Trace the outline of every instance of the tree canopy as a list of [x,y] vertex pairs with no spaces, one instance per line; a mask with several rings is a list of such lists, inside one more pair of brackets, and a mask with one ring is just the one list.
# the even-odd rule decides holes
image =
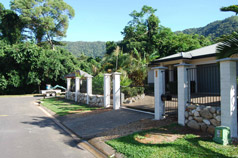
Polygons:
[[55,40],[66,36],[66,32],[68,28],[68,20],[69,18],[73,18],[75,13],[73,8],[62,0],[11,0],[11,9],[15,11],[20,14],[20,17],[26,25],[27,30],[29,35],[33,35],[29,37],[32,38],[39,44],[40,44],[45,41],[46,41],[50,44],[52,48],[54,48],[54,44],[56,44]]
[[238,12],[238,5],[230,5],[232,6],[224,7],[220,8],[221,11],[231,11],[236,13],[237,16]]
[[181,33],[177,34],[173,33],[171,29],[161,26],[159,18],[155,14],[156,10],[151,7],[147,6],[143,6],[140,12],[134,11],[130,14],[132,20],[128,22],[128,25],[124,29],[122,33],[124,37],[122,41],[118,43],[118,47],[119,45],[123,51],[129,53],[133,53],[135,49],[140,53],[142,57],[144,56],[148,56],[153,53],[157,52],[157,55],[161,57],[177,53],[178,52],[183,52],[202,47],[211,44],[210,39],[203,36],[197,35],[189,35]]
[[[235,32],[234,32],[230,35],[225,37],[224,36],[222,41],[218,46],[216,51],[217,53],[217,57],[219,58],[223,58],[230,57],[232,55],[237,53],[238,49],[238,35],[237,31]],[[238,6],[236,5],[231,5],[233,6],[223,7],[219,10],[224,11],[231,11],[237,14],[236,15],[238,14]]]
[[0,2],[0,39],[1,39],[11,44],[17,43],[21,41],[23,38],[23,34],[22,36],[23,30],[25,26],[23,22],[19,16],[13,11],[8,9],[5,9],[3,5]]
[[0,76],[0,85],[2,85],[0,90],[0,94],[24,93],[28,93],[37,92],[38,86],[44,89],[45,84],[50,83],[55,84],[65,85],[64,77],[65,75],[74,71],[79,68],[79,62],[71,53],[64,50],[58,48],[54,50],[42,48],[34,44],[30,43],[24,43],[9,45],[0,40],[1,51],[0,49],[0,65],[1,69]]

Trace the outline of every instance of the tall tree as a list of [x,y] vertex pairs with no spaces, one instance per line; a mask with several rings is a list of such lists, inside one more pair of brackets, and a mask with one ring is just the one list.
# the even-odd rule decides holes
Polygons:
[[133,52],[135,47],[140,53],[144,54],[148,53],[149,54],[153,53],[155,44],[156,44],[155,40],[158,33],[158,31],[159,19],[153,14],[157,11],[151,7],[145,5],[140,12],[134,11],[129,15],[133,18],[124,29],[122,33],[124,37],[122,43],[121,41],[121,46],[125,52]]
[[[219,44],[216,51],[217,53],[217,57],[219,58],[223,58],[230,57],[232,54],[236,54],[238,50],[238,33],[236,32],[235,32],[229,36],[222,41],[223,42]],[[224,11],[231,11],[237,14],[236,15],[238,14],[238,6],[236,5],[232,5],[227,7],[223,7],[219,10]]]
[[231,11],[236,13],[237,16],[238,12],[238,5],[230,5],[232,6],[224,7],[220,8],[221,11]]
[[19,13],[23,21],[26,22],[29,31],[33,36],[33,37],[39,45],[46,40],[50,45],[53,49],[56,43],[57,43],[54,38],[59,39],[66,36],[66,32],[68,27],[68,20],[74,17],[75,13],[73,8],[62,0],[11,0],[11,9]]
[[24,24],[20,18],[14,11],[7,9],[5,9],[3,5],[0,2],[0,38],[11,44],[14,44],[21,41],[23,38],[22,33],[25,25]]

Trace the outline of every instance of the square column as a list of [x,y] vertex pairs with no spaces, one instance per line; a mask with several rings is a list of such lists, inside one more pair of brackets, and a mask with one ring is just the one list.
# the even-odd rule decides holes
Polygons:
[[71,78],[67,78],[67,91],[70,91],[71,82]]
[[151,69],[154,69],[154,105],[155,103],[154,116],[155,120],[160,120],[164,118],[164,114],[165,110],[164,103],[161,98],[162,94],[165,94],[165,69],[168,69],[165,67],[156,67]]
[[70,92],[71,80],[71,78],[67,78],[67,91],[66,99],[70,98],[69,97],[68,95],[70,94],[68,92]]
[[110,107],[110,90],[111,84],[110,86],[111,80],[111,74],[104,74],[104,106],[105,108]]
[[113,109],[116,110],[120,109],[120,77],[121,73],[116,72],[114,73],[113,74]]
[[177,65],[178,79],[178,124],[185,126],[185,111],[186,105],[188,101],[188,77],[187,68],[192,65],[189,64],[182,63]]
[[226,60],[220,60],[220,71],[221,95],[221,125],[229,127],[231,132],[231,137],[237,137],[237,90],[236,71],[236,62],[228,59]]
[[75,79],[75,102],[77,102],[77,96],[79,92],[80,83],[80,79],[81,78],[77,77]]
[[87,76],[87,104],[89,104],[89,101],[90,97],[89,97],[92,93],[92,76]]

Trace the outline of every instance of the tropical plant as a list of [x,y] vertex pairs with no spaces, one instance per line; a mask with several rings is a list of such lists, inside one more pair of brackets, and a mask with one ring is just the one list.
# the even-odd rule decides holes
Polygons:
[[47,84],[55,84],[64,85],[65,83],[64,76],[69,73],[74,71],[80,67],[78,67],[79,63],[75,57],[70,53],[62,49],[53,50],[49,49],[45,49],[31,43],[24,43],[9,45],[1,41],[0,42],[1,47],[0,52],[0,65],[1,69],[0,78],[0,83],[1,87],[0,92],[2,94],[27,93],[37,92],[40,87],[43,88]]
[[24,38],[22,32],[23,34],[23,30],[25,26],[25,25],[22,20],[15,12],[11,10],[5,9],[3,5],[0,2],[0,39],[1,39],[8,43],[13,44],[21,42]]
[[218,60],[219,59],[229,57],[234,54],[237,54],[238,50],[238,35],[236,32],[236,35],[234,35],[231,37],[225,40],[218,45],[216,51]]
[[47,41],[53,49],[55,44],[57,44],[55,38],[59,39],[57,38],[65,37],[68,26],[68,21],[69,17],[70,19],[74,17],[74,9],[69,5],[62,0],[11,0],[11,9],[15,11],[20,14],[21,19],[27,24],[26,27],[34,36],[33,37],[36,41],[39,45],[40,44],[45,41]]
[[[238,51],[238,33],[236,32],[234,33],[227,38],[224,39],[224,41],[222,41],[222,43],[217,46],[217,51],[216,49],[217,54],[217,58],[221,59],[222,58],[230,57],[232,55],[237,53]],[[221,11],[231,11],[236,13],[237,16],[238,12],[238,6],[236,5],[231,5],[233,6],[223,7],[222,6]]]

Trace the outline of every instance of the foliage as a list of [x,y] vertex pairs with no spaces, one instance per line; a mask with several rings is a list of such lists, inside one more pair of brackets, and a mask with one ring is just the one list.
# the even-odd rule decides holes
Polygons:
[[7,87],[7,81],[3,75],[0,75],[0,91],[6,89]]
[[92,75],[97,75],[101,70],[101,66],[102,68],[100,61],[102,60],[99,58],[95,58],[94,60],[94,58],[83,55],[81,55],[81,56],[77,58],[79,62],[79,65],[80,69]]
[[63,46],[61,46],[70,52],[77,57],[81,57],[83,55],[90,57],[96,58],[97,57],[103,57],[106,52],[106,43],[104,42],[85,42],[81,41],[75,42],[68,42],[64,41],[63,43],[67,45]]
[[238,18],[237,16],[233,16],[228,18],[227,18],[223,20],[219,20],[211,23],[203,27],[198,28],[194,28],[188,29],[181,31],[182,33],[189,34],[197,34],[202,35],[206,37],[211,37],[212,40],[216,40],[214,39],[218,38],[223,35],[228,35],[234,32],[234,31],[238,31],[237,29],[238,25]]
[[[150,54],[154,51],[156,46],[156,42],[155,40],[158,33],[158,29],[159,19],[154,14],[156,10],[151,7],[145,5],[140,12],[138,12],[134,10],[130,15],[133,19],[128,23],[129,25],[125,27],[122,33],[123,37],[124,36],[123,40],[119,45],[122,49],[124,51],[130,53],[134,50],[134,48],[138,50],[139,52],[143,54],[147,53]],[[146,20],[145,17],[149,17]]]
[[238,33],[234,33],[233,35],[226,39],[221,43],[217,46],[217,50],[216,51],[218,60],[219,59],[229,57],[234,54],[237,54],[238,50]]
[[121,90],[122,93],[124,93],[126,98],[132,97],[136,96],[140,94],[143,94],[145,89],[144,87],[122,87]]
[[219,10],[224,11],[231,11],[236,13],[237,16],[238,12],[238,5],[232,5],[227,7],[223,7]]
[[93,78],[92,84],[93,90],[93,94],[99,94],[103,95],[104,93],[104,89],[103,91],[104,87],[103,89],[104,81],[104,74],[103,73],[99,73],[98,75]]
[[[182,158],[186,157],[193,158],[202,158],[225,157],[235,157],[238,153],[237,147],[232,145],[224,146],[220,144],[216,144],[211,138],[207,137],[202,137],[198,135],[190,134],[186,134],[186,129],[180,126],[172,124],[172,125],[150,130],[143,131],[139,132],[126,136],[112,140],[107,141],[106,143],[113,147],[116,151],[121,153],[128,157],[139,158],[143,157],[154,158],[165,158],[169,157],[178,158]],[[155,144],[154,145],[152,141],[147,143],[139,143],[138,139],[142,140],[150,136],[150,133],[156,133],[161,136],[168,137],[172,134],[177,135],[182,135],[182,133],[185,133],[182,138],[180,138],[172,142],[163,142]],[[166,135],[169,134],[169,136]]]
[[60,98],[48,98],[46,99],[42,99],[43,103],[41,104],[51,110],[57,114],[62,116],[65,115],[75,113],[75,111],[82,112],[80,113],[91,111],[101,108],[97,107],[88,106],[84,104],[75,104],[75,102],[73,102]]
[[54,47],[55,41],[54,37],[58,39],[66,36],[66,32],[68,27],[68,21],[69,17],[70,19],[74,17],[74,9],[69,5],[62,0],[53,0],[55,1],[49,0],[11,0],[11,9],[15,11],[20,14],[21,19],[27,24],[26,27],[34,36],[30,38],[34,38],[39,45],[42,42],[47,41],[53,49]]
[[110,55],[112,53],[116,50],[117,44],[113,41],[110,41],[106,42],[106,54]]
[[4,7],[0,2],[1,7],[0,8],[0,39],[2,39],[11,44],[14,44],[21,41],[23,38],[22,33],[25,26],[23,22],[20,18],[15,12],[4,8]]
[[[217,47],[216,54],[217,52],[217,58],[221,59],[222,58],[230,57],[232,55],[237,53],[238,47],[238,35],[237,31],[229,35],[222,38],[222,43],[220,43]],[[231,11],[236,13],[237,16],[238,12],[238,6],[236,5],[231,5],[233,6],[223,7],[222,6],[221,11]],[[237,20],[236,23],[238,23],[238,17],[236,16],[235,16]]]
[[37,45],[30,43],[24,43],[9,45],[5,44],[1,40],[0,45],[3,45],[0,50],[0,68],[1,66],[0,82],[5,86],[1,87],[0,93],[3,94],[27,93],[31,93],[37,90],[39,86],[44,87],[46,83],[64,85],[65,83],[63,76],[73,71],[77,68],[78,62],[75,57],[68,52],[62,49],[53,50],[49,49],[45,49],[37,46]]

